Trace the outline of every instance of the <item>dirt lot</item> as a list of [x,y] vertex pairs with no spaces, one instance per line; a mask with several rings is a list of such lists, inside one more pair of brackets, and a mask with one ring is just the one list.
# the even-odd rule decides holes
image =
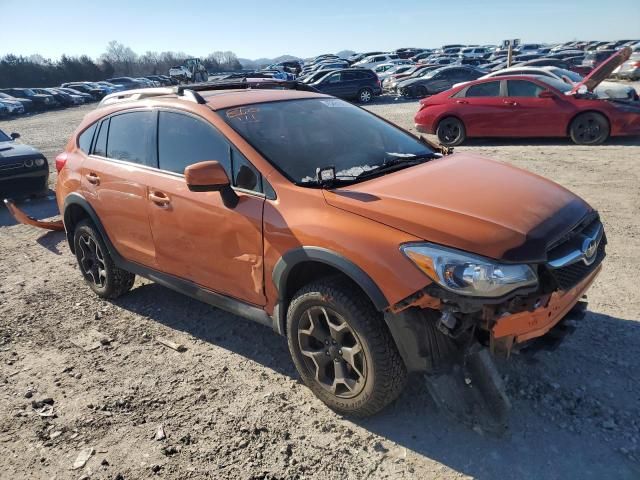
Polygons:
[[[375,478],[585,479],[640,478],[640,294],[637,284],[640,253],[640,139],[633,138],[597,147],[577,147],[566,141],[475,141],[457,150],[477,152],[547,176],[583,196],[602,213],[609,240],[607,266],[589,293],[590,311],[577,330],[555,351],[499,363],[513,401],[512,434],[503,439],[484,435],[449,420],[437,411],[420,376],[415,376],[399,400],[380,415],[363,421],[343,418],[326,409],[299,381],[283,338],[262,327],[180,295],[140,278],[131,293],[113,303],[99,300],[83,284],[63,235],[14,224],[3,206],[0,213],[0,477],[47,479],[230,478],[253,479],[316,478],[356,479]],[[41,148],[52,162],[83,115],[91,106],[0,122],[1,129],[21,132],[23,141]],[[369,108],[399,124],[410,128],[417,103],[386,101]],[[49,198],[23,203],[34,216],[54,215],[54,204]],[[40,417],[32,407],[32,401],[53,398],[54,417]],[[94,453],[83,468],[71,470],[79,454],[89,447]],[[186,351],[178,352],[157,343],[159,337],[186,345]],[[163,427],[167,439],[155,440],[159,425]]]

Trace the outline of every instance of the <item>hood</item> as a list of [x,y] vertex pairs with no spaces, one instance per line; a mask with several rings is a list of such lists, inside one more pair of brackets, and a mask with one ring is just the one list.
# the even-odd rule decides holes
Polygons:
[[385,175],[358,184],[323,192],[329,205],[366,217],[431,242],[510,262],[542,262],[546,260],[546,252],[551,244],[574,228],[592,209],[581,199],[558,184],[518,168],[470,154],[455,154]]
[[21,157],[26,156],[38,156],[42,157],[41,152],[34,148],[28,145],[17,143],[13,141],[7,141],[5,142],[0,142],[0,162],[5,158]]
[[421,77],[417,77],[415,78],[399,79],[398,86],[400,87],[409,86],[420,83],[428,82],[431,79],[427,78]]
[[580,82],[575,85],[571,92],[573,94],[577,93],[581,86],[585,86],[590,93],[604,80],[609,77],[614,70],[628,60],[632,52],[631,47],[625,47],[616,52],[603,62],[591,72]]

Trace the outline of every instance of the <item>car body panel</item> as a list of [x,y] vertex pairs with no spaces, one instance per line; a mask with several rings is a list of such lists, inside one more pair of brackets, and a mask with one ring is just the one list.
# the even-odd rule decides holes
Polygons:
[[[591,210],[586,203],[564,188],[539,176],[507,165],[470,154],[455,154],[435,160],[388,175],[325,193],[329,204],[386,224],[431,242],[456,248],[488,257],[513,262],[545,261],[546,242],[551,238],[557,238],[574,226],[567,222],[567,218],[580,219]],[[366,202],[358,197],[365,194],[376,200]],[[477,192],[472,195],[451,192]],[[519,205],[519,209],[513,209],[513,205]]]

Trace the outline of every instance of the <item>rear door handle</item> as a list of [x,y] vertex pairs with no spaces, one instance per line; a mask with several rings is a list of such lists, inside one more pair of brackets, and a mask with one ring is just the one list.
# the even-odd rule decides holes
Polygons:
[[90,174],[86,174],[85,177],[89,183],[93,184],[94,185],[99,185],[100,181],[100,178],[94,173],[88,173]]
[[518,103],[514,101],[506,100],[504,100],[503,103],[507,105],[516,106],[518,105]]
[[161,207],[167,207],[170,203],[170,199],[164,193],[156,191],[151,191],[153,192],[150,192],[148,197],[152,202]]

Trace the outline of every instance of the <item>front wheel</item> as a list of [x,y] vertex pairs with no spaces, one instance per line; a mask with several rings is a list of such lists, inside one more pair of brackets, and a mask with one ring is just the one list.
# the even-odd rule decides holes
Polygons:
[[439,122],[436,130],[436,134],[441,144],[447,146],[457,146],[464,142],[466,138],[466,132],[463,122],[454,117],[447,117]]
[[287,331],[289,348],[295,365],[305,384],[329,407],[342,414],[358,416],[372,415],[391,403],[401,392],[406,381],[407,371],[380,313],[356,286],[345,279],[331,278],[312,283],[297,292],[291,302],[287,314]]
[[74,233],[74,241],[75,251],[79,267],[86,283],[97,295],[103,298],[116,299],[131,289],[135,280],[135,275],[117,267],[112,259],[100,234],[92,223],[87,220],[82,220],[76,227]]
[[372,90],[367,88],[363,88],[358,92],[358,96],[357,97],[359,102],[362,103],[369,103],[371,102],[373,98],[373,94]]
[[569,131],[572,141],[577,144],[588,145],[597,145],[603,143],[609,136],[609,124],[606,118],[601,114],[594,112],[588,112],[578,115],[571,123]]

